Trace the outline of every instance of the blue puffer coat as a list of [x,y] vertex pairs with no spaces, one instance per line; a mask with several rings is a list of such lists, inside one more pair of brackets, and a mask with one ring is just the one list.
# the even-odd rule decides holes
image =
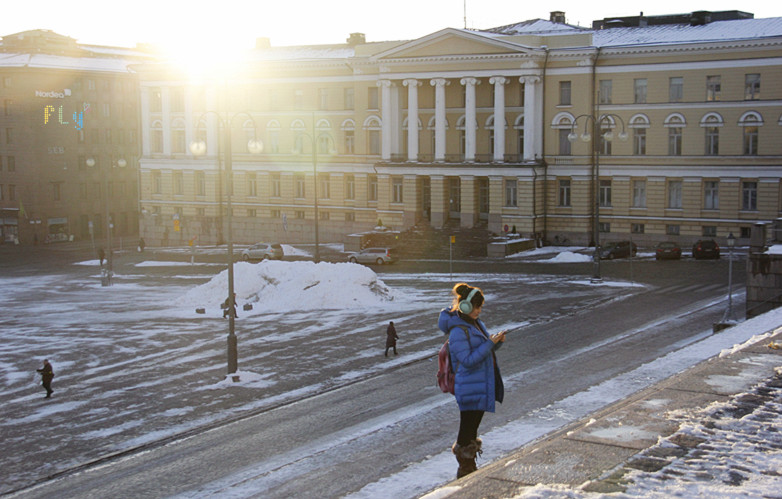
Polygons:
[[[502,402],[504,389],[498,366],[493,353],[502,343],[495,345],[490,339],[485,327],[481,321],[476,320],[481,329],[459,317],[458,312],[443,309],[439,315],[438,326],[444,333],[449,334],[449,346],[452,366],[455,372],[455,395],[460,411],[475,410],[495,412],[495,401]],[[469,337],[462,328],[456,326],[467,326]]]

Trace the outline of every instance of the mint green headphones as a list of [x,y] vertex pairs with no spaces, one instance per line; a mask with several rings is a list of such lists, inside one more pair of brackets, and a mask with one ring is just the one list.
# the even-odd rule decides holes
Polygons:
[[477,288],[473,288],[470,292],[466,298],[458,303],[458,310],[465,314],[470,314],[473,310],[473,305],[471,302],[472,299],[479,290]]

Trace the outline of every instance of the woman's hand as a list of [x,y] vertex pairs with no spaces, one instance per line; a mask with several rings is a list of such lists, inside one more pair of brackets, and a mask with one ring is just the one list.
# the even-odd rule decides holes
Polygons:
[[496,344],[505,341],[505,335],[507,331],[505,330],[504,330],[499,333],[493,334],[490,338],[492,342]]

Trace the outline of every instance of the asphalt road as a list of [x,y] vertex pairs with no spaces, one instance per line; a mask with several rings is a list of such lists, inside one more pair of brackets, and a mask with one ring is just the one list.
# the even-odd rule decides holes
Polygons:
[[[200,428],[178,433],[162,423],[152,428],[163,436],[132,449],[116,443],[133,435],[120,434],[113,444],[128,451],[110,458],[106,442],[51,449],[46,456],[63,456],[54,480],[29,473],[27,482],[39,484],[16,494],[20,497],[192,497],[245,495],[249,487],[259,497],[341,497],[451,446],[459,417],[452,400],[433,386],[433,355],[443,338],[432,331],[436,313],[428,301],[400,318],[393,310],[381,310],[369,317],[301,316],[275,319],[276,336],[260,340],[240,339],[240,367],[256,371],[264,369],[280,374],[280,381],[261,395],[269,402],[247,405],[259,392],[249,391],[214,402],[209,394],[196,394],[183,404],[203,406],[213,418]],[[638,259],[604,262],[600,270],[607,281],[621,280],[637,285],[617,287],[583,285],[593,271],[590,263],[553,265],[527,261],[403,262],[381,276],[387,284],[413,290],[423,298],[447,295],[453,268],[456,278],[475,275],[489,297],[483,314],[489,327],[517,326],[498,356],[509,387],[505,403],[481,425],[482,432],[584,390],[703,337],[725,312],[727,260],[669,262]],[[175,409],[176,382],[147,389],[146,363],[124,359],[131,364],[123,384],[130,389],[105,404],[118,415],[94,423],[100,427],[121,424],[128,411],[161,412]],[[393,319],[400,329],[400,359],[379,363],[375,355],[363,355],[381,341],[365,336],[378,328]],[[45,458],[35,446],[35,438],[57,440],[57,428],[28,439],[12,439],[16,453],[28,452],[27,467]],[[86,271],[67,269],[57,258],[41,261],[28,254],[24,263],[13,268],[22,277],[36,264],[65,276]],[[316,328],[324,321],[337,330],[358,330],[358,334],[334,335],[301,343],[291,333]],[[214,372],[183,367],[181,384]],[[181,270],[157,270],[144,278],[164,280],[183,275]],[[744,260],[734,262],[734,281],[744,283]],[[734,308],[743,308],[743,286],[737,284]],[[441,281],[419,278],[422,271],[443,273]],[[199,335],[190,340],[205,342],[198,350],[214,348],[213,342]],[[151,318],[147,327],[174,327]],[[123,308],[113,303],[97,303],[99,309]],[[129,326],[119,318],[111,329]],[[176,358],[179,350],[160,346]],[[31,430],[19,424],[17,430],[28,435]],[[220,424],[221,413],[234,421]],[[180,355],[193,355],[190,344]],[[116,389],[108,379],[101,388]],[[161,357],[154,355],[147,362],[159,363]],[[25,306],[22,299],[11,306]]]

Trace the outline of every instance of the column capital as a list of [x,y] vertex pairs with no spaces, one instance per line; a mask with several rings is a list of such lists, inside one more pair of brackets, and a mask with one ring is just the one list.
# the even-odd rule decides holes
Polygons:
[[394,86],[394,84],[391,80],[387,79],[377,80],[377,86],[380,87],[390,88],[390,87]]
[[442,87],[446,86],[450,84],[450,82],[444,78],[435,78],[429,81],[431,86]]
[[461,85],[467,86],[470,85],[479,85],[481,81],[477,78],[471,77],[465,77],[460,80]]
[[493,85],[505,85],[505,84],[509,83],[509,79],[505,77],[501,76],[490,77],[489,83]]
[[525,84],[535,84],[540,82],[541,80],[540,76],[530,75],[526,76],[522,76],[519,78],[519,82]]
[[406,79],[402,82],[404,86],[411,87],[415,87],[422,86],[422,82],[416,79],[412,78],[408,79]]

